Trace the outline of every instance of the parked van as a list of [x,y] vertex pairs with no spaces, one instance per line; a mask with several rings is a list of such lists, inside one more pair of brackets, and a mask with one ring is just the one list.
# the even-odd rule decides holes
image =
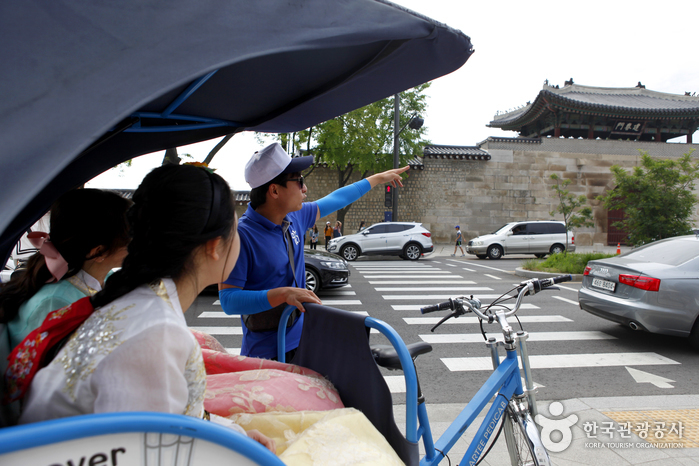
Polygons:
[[539,259],[548,254],[560,253],[567,249],[570,253],[575,251],[574,236],[569,230],[566,244],[566,230],[564,222],[558,221],[528,221],[526,222],[513,222],[507,224],[490,234],[477,237],[469,241],[466,248],[466,252],[476,255],[479,259],[489,258],[495,260],[507,254],[533,254]]

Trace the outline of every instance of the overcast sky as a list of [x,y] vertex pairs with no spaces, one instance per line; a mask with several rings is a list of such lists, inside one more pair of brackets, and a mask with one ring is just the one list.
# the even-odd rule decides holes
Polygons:
[[[552,86],[573,78],[576,84],[603,87],[633,87],[640,81],[647,89],[670,93],[699,92],[699,66],[695,62],[697,1],[634,2],[617,0],[574,2],[529,1],[396,0],[401,5],[460,30],[471,37],[475,52],[462,69],[436,80],[427,92],[429,108],[424,116],[428,139],[434,144],[475,145],[489,136],[517,137],[517,133],[485,127],[496,113],[510,110],[534,100],[547,78]],[[260,146],[250,132],[235,136],[214,158],[212,165],[237,191],[250,189],[243,179],[243,168],[246,161]],[[162,162],[163,153],[143,155],[134,160],[133,166],[122,171],[113,169],[88,183],[92,187],[134,189],[149,170]],[[190,153],[200,162],[219,139],[180,148],[179,153]],[[699,132],[694,134],[694,141],[699,143]]]

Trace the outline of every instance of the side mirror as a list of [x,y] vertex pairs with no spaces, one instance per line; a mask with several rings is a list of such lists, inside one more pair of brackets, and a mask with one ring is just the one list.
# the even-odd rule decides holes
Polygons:
[[361,234],[365,236],[369,234],[368,230],[365,230],[361,231]]
[[512,230],[510,230],[505,234],[508,236],[514,235],[513,234]]

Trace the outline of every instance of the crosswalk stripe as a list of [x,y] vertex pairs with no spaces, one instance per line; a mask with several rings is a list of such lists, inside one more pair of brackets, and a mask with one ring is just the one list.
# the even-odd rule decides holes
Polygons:
[[470,272],[475,272],[475,270],[467,268],[462,268],[462,270]]
[[405,380],[404,376],[384,376],[384,379],[391,393],[405,393],[406,391]]
[[240,355],[241,349],[242,348],[225,348],[226,352],[230,354],[236,355]]
[[190,329],[199,331],[213,335],[243,335],[242,327],[211,327],[207,326],[201,327],[197,326],[197,327],[192,326]]
[[343,305],[341,306],[354,305],[360,305],[362,304],[361,300],[345,300],[337,299],[339,300],[331,299],[322,299],[323,305],[330,306],[338,306]]
[[359,270],[359,273],[370,279],[372,275],[377,274],[397,273],[401,274],[410,272],[411,273],[428,274],[426,275],[435,274],[451,274],[451,271],[437,270],[410,270],[408,271],[400,269],[387,269],[378,271],[374,270],[370,271]]
[[447,284],[462,285],[475,284],[476,282],[467,280],[457,279],[456,280],[452,279],[453,280],[385,280],[377,281],[369,280],[368,283],[374,285],[405,285],[414,284],[418,285],[425,284]]
[[579,302],[564,298],[560,296],[552,296],[553,298],[572,304],[576,306],[579,306]]
[[[469,265],[488,269],[493,270],[500,272],[507,273],[507,271],[502,269],[500,269],[493,267],[488,266],[475,263],[470,263]],[[460,263],[462,262],[460,261],[455,261]]]
[[[682,364],[676,361],[652,352],[644,352],[640,353],[599,353],[577,354],[543,355],[529,355],[531,369],[569,368],[594,367],[638,366],[655,365]],[[450,371],[476,371],[485,370],[492,371],[491,357],[476,357],[474,358],[440,358]]]
[[238,315],[229,315],[222,311],[205,311],[198,315],[198,318],[240,318],[240,316]]
[[456,267],[456,265],[450,264],[445,264],[448,266],[452,267]]
[[[429,301],[434,300],[445,300],[455,297],[450,294],[439,294],[437,295],[382,295],[382,298],[386,300],[422,300],[428,303],[424,305],[436,304],[434,302],[430,303]],[[479,294],[477,297],[480,299],[492,299],[497,298],[501,295],[495,294]]]
[[[559,315],[552,315],[548,316],[518,316],[521,323],[549,323],[574,322],[570,319]],[[436,325],[441,319],[441,317],[404,317],[403,319],[407,325]],[[480,322],[478,317],[463,317],[448,320],[444,324],[448,325],[453,324],[476,324]]]
[[[407,305],[394,305],[390,306],[395,310],[404,311],[419,311],[421,307],[423,307],[426,305],[412,304]],[[519,309],[540,309],[538,306],[528,303],[522,303]],[[513,308],[511,304],[504,305],[509,309]],[[483,307],[486,307],[490,304],[483,303]],[[482,298],[482,295],[478,296]]]
[[220,300],[215,300],[212,305],[216,306],[220,306],[221,304],[220,305]]
[[[616,339],[616,337],[597,331],[569,331],[567,332],[537,332],[529,333],[529,337],[528,341],[559,341],[582,340],[605,340]],[[418,335],[422,340],[428,343],[436,344],[453,343],[480,343],[485,342],[481,334],[472,334],[440,334]],[[487,337],[493,337],[502,342],[503,338],[502,333],[486,333]]]
[[493,291],[493,289],[486,286],[438,286],[425,288],[409,287],[393,287],[390,286],[386,287],[378,287],[374,289],[377,291],[412,291],[416,293],[423,291]]
[[429,287],[424,289],[413,287],[376,287],[375,290],[378,291],[410,291],[414,292],[425,291],[493,291],[493,289],[488,287]]
[[356,292],[355,291],[345,290],[322,290],[320,293],[324,296],[356,296]]
[[397,279],[401,278],[406,279],[451,279],[462,278],[461,276],[455,275],[412,275],[394,274],[386,275],[374,275],[365,277],[368,279]]
[[489,274],[483,274],[486,276],[497,280],[501,280],[502,278]]

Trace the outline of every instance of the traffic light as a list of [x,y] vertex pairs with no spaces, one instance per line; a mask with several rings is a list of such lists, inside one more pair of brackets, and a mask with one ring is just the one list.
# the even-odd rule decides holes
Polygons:
[[385,186],[385,200],[384,204],[386,208],[391,208],[393,204],[393,186],[389,184]]

